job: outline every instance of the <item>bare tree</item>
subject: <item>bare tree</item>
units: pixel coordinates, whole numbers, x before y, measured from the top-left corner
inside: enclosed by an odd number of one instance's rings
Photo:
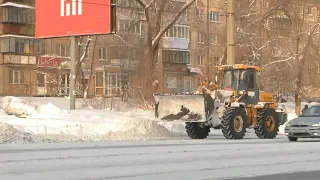
[[[313,71],[306,71],[307,66],[312,62],[313,57],[317,57],[317,50],[315,42],[319,37],[318,27],[319,27],[319,17],[310,16],[313,5],[306,3],[306,1],[300,2],[292,1],[286,0],[288,1],[282,1],[278,7],[278,10],[266,21],[272,30],[268,35],[274,38],[274,40],[267,49],[267,51],[271,59],[268,59],[262,63],[262,78],[267,89],[280,92],[285,92],[295,97],[296,109],[296,114],[299,115],[301,108],[301,100],[303,97],[307,96],[304,91],[309,88],[314,87],[309,78]]]
[[[182,13],[186,11],[196,0],[187,0],[182,6],[180,2],[168,0],[137,0],[138,3],[143,7],[144,11],[145,18],[144,20],[146,25],[145,30],[146,28],[146,33],[145,46],[146,44],[144,55],[144,71],[143,86],[145,90],[145,95],[147,99],[150,99],[152,94],[152,84],[157,56],[160,41],[166,31],[178,20]]]
[[[82,37],[79,37],[78,50],[79,54],[78,52],[79,57],[77,62],[76,63],[76,79],[80,82],[81,80],[81,87],[82,95],[83,97],[87,97],[87,90],[89,85],[86,85],[85,78],[84,73],[85,75],[85,70],[87,69],[85,65],[85,61],[88,54],[90,42],[91,42],[91,35],[87,36],[86,42],[83,46],[82,41]],[[90,73],[89,79],[91,79],[91,75]],[[90,64],[90,60],[88,63]],[[94,48],[93,51],[94,53]],[[92,63],[91,64],[92,66]]]
[[[288,5],[288,9],[286,10],[286,14],[291,18],[292,26],[292,35],[291,37],[294,43],[294,51],[292,54],[295,60],[294,65],[294,71],[296,71],[294,78],[291,82],[296,82],[292,88],[294,93],[296,106],[296,114],[299,115],[301,108],[301,98],[303,97],[303,93],[304,87],[309,85],[305,79],[304,81],[305,68],[308,61],[308,56],[311,52],[311,46],[315,37],[315,36],[319,36],[319,32],[315,30],[317,30],[320,22],[318,16],[315,21],[311,22],[307,22],[307,15],[312,12],[308,12],[313,6],[305,2],[301,4],[294,4],[292,3]]]

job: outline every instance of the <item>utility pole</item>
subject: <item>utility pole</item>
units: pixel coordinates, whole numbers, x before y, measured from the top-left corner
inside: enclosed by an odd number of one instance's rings
[[[235,64],[235,23],[234,8],[235,8],[234,4],[234,0],[227,0],[227,65],[231,65]]]
[[[70,68],[70,102],[70,110],[75,110],[75,100],[76,90],[75,92],[76,86],[76,58],[77,56],[76,51],[77,47],[76,38],[75,36],[71,36],[71,40],[70,55],[71,59]]]
[[[211,41],[210,36],[210,0],[207,0],[207,35],[208,39],[206,40],[208,40],[207,47],[207,76],[209,81],[211,81],[210,78],[210,39]]]

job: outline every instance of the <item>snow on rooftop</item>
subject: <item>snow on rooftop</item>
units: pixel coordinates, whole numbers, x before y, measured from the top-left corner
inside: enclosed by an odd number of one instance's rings
[[[9,37],[23,38],[28,38],[33,39],[36,37],[28,36],[14,35],[8,34],[4,34],[6,35],[1,35],[0,38]]]
[[[5,6],[9,6],[21,8],[32,9],[34,9],[34,7],[26,5],[14,3],[12,2],[8,2],[6,3],[0,5],[0,6],[4,7]]]

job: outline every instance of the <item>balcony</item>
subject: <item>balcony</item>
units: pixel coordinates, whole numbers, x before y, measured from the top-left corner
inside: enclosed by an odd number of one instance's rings
[[[31,25],[35,24],[35,21],[34,14],[35,16],[34,7],[25,5],[8,2],[0,5],[1,15],[2,13],[1,21],[2,23],[21,24],[27,25]]]
[[[35,27],[32,25],[15,24],[3,24],[2,34],[10,34],[14,35],[29,36],[34,36],[35,34]]]
[[[11,64],[28,65],[36,65],[36,56],[26,56],[10,55],[4,55],[4,63],[7,64]]]
[[[177,50],[171,49],[169,50],[163,50],[162,53],[163,62],[173,64],[190,64],[190,51],[188,50]]]
[[[190,30],[189,26],[185,25],[174,25],[165,33],[165,37],[162,38],[161,44],[163,49],[181,49],[185,50],[189,49],[190,39]]]
[[[186,39],[181,39],[169,37],[166,37],[162,39],[162,48],[167,49],[188,49],[189,47],[190,40]]]
[[[41,43],[39,43],[39,41],[34,39],[33,37],[23,36],[7,35],[4,35],[0,36],[0,53],[8,54],[25,55],[34,55],[38,53],[41,48],[40,47]]]

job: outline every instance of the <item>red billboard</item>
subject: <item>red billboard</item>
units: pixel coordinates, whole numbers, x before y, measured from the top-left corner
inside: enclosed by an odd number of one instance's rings
[[[61,37],[79,35],[109,34],[113,31],[115,15],[115,5],[110,3],[115,0],[35,0],[35,29],[35,38],[44,38]]]
[[[44,57],[38,57],[38,66],[45,67],[59,67],[61,62],[62,61],[58,58]]]

